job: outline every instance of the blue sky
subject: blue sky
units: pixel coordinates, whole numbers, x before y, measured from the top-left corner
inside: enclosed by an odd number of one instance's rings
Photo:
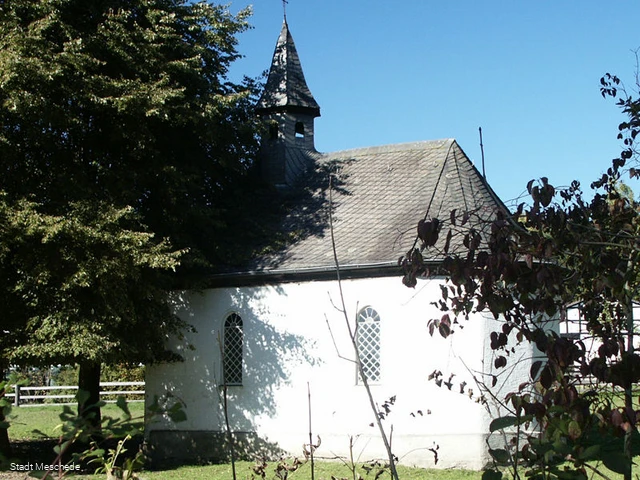
[[[458,1],[406,0],[399,2],[372,0],[289,0],[287,16],[309,87],[321,107],[322,116],[316,120],[316,149],[326,152],[358,147],[454,137],[480,170],[481,155],[477,128],[482,126],[488,182],[506,203],[522,194],[528,181],[546,175],[555,186],[568,185],[574,178],[582,182],[584,189],[607,168],[611,159],[620,153],[616,127],[624,119],[614,101],[600,96],[599,79],[606,71],[618,75],[630,89],[635,86],[636,49],[640,48],[640,35],[634,25],[640,17],[640,3],[636,0],[591,1],[547,0],[528,2],[513,0]],[[231,74],[256,76],[268,68],[283,19],[282,0],[254,0],[253,29],[240,36],[239,51],[246,57],[235,64]],[[233,1],[230,10],[235,11],[249,2]]]

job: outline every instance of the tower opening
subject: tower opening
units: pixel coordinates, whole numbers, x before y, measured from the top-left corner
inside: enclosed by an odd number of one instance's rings
[[[262,158],[261,162],[264,177],[277,186],[285,187],[293,185],[315,161],[314,157],[308,153],[315,151],[314,142],[314,118],[320,116],[320,108],[310,91],[305,80],[298,54],[285,18],[277,42],[267,80],[261,97],[256,106],[256,113],[270,123],[267,127],[261,153]]]
[[[278,126],[276,123],[272,123],[269,127],[269,139],[271,140],[275,140],[278,138],[278,134],[279,130]]]

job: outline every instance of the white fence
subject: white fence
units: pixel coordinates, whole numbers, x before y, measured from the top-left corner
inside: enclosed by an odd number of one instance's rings
[[[14,393],[6,393],[6,397],[13,398],[13,406],[58,405],[68,403],[72,403],[76,395],[78,388],[77,386],[26,386],[14,385]],[[133,398],[128,398],[128,401],[143,401],[145,392],[144,387],[146,382],[100,382],[100,393],[101,397],[106,397],[105,402],[116,402],[115,397],[121,395],[126,395]],[[111,389],[101,390],[106,387],[121,387],[120,389],[112,390]],[[137,389],[134,387],[143,387]]]

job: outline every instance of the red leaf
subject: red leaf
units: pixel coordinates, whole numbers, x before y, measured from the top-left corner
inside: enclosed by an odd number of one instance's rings
[[[505,367],[507,365],[507,361],[506,357],[502,356],[500,356],[496,358],[494,362],[494,365],[496,369]]]
[[[444,250],[445,254],[449,253],[450,244],[452,237],[452,232],[453,231],[449,230],[447,235],[444,247]]]
[[[540,192],[540,200],[541,204],[545,207],[549,206],[552,200],[555,193],[555,190],[553,186],[546,183]]]
[[[417,230],[417,234],[420,239],[424,242],[427,247],[433,246],[437,242],[440,228],[440,221],[436,218],[429,221],[420,220],[418,224]]]
[[[436,320],[432,320],[430,321],[429,322],[428,327],[430,335],[431,336],[433,336],[435,328],[436,328]]]
[[[444,323],[440,323],[439,327],[439,331],[441,335],[443,338],[447,338],[451,333],[450,326]]]
[[[403,284],[406,286],[410,288],[414,288],[417,284],[417,280],[415,274],[409,273],[407,273],[402,279]]]
[[[526,187],[529,194],[532,194],[532,188],[534,181],[533,179],[527,183],[527,187]]]
[[[532,380],[535,380],[542,365],[542,361],[537,361],[532,364],[532,365],[530,369],[530,375]]]
[[[543,388],[548,389],[550,388],[553,382],[553,375],[550,367],[548,365],[544,367],[540,376],[540,382],[543,387]]]

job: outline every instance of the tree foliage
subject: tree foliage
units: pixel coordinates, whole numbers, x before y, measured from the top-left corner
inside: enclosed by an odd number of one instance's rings
[[[12,333],[10,360],[33,363],[91,361],[150,361],[157,357],[163,336],[178,328],[166,304],[167,279],[157,272],[175,270],[180,260],[189,264],[215,262],[223,252],[216,240],[230,215],[228,197],[250,166],[256,146],[256,124],[251,112],[252,84],[235,85],[225,79],[229,66],[238,56],[235,36],[247,28],[247,10],[234,17],[222,6],[178,0],[7,0],[0,7],[0,202],[3,241],[0,250],[6,326]]]
[[[57,216],[40,213],[36,204],[23,201],[10,205],[5,198],[0,197],[0,236],[5,258],[0,258],[0,268],[3,285],[7,335],[3,336],[4,357],[13,363],[26,363],[32,365],[48,365],[54,363],[77,363],[88,360],[103,363],[113,363],[119,359],[151,361],[163,358],[165,335],[179,332],[184,325],[173,314],[157,270],[174,270],[182,252],[173,250],[166,241],[155,242],[152,234],[131,229],[133,210],[104,206],[97,211],[83,204],[73,204],[67,216]]]
[[[252,111],[255,82],[232,83],[226,78],[229,67],[238,56],[236,35],[248,28],[246,9],[234,16],[223,6],[179,0],[7,0],[0,2],[0,279],[3,302],[3,335],[0,340],[1,360],[28,364],[80,363],[80,387],[90,391],[89,404],[95,404],[101,363],[148,362],[166,359],[164,339],[186,327],[174,317],[168,302],[168,276],[174,269],[214,264],[229,253],[220,239],[232,214],[239,184],[250,168],[257,146],[256,121]]]
[[[2,159],[0,186],[12,198],[34,198],[48,214],[64,214],[70,201],[103,201],[118,208],[133,207],[147,226],[161,238],[169,237],[178,248],[191,247],[189,259],[216,260],[219,247],[213,239],[228,217],[226,194],[249,167],[256,148],[256,122],[251,113],[252,84],[237,85],[225,80],[230,65],[239,55],[236,50],[236,35],[246,29],[247,10],[234,17],[225,7],[182,0],[56,0],[50,1],[6,0],[0,8],[0,154]]]
[[[587,478],[587,471],[599,473],[597,461],[629,478],[640,413],[631,397],[631,389],[640,379],[640,358],[633,345],[633,302],[638,300],[640,285],[640,208],[621,179],[626,170],[635,178],[635,140],[640,124],[640,100],[627,95],[618,102],[628,119],[618,127],[625,147],[604,175],[593,184],[593,197],[586,198],[577,182],[563,189],[554,188],[546,178],[527,184],[531,202],[521,204],[511,215],[499,211],[484,231],[476,222],[463,223],[455,211],[449,219],[426,219],[418,227],[419,244],[402,259],[406,284],[414,284],[416,276],[432,274],[423,260],[424,252],[436,244],[437,237],[447,234],[460,249],[441,253],[444,259],[441,271],[448,281],[437,304],[445,314],[439,319],[430,320],[430,330],[446,337],[454,332],[456,325],[475,312],[490,312],[500,323],[500,328],[490,334],[490,345],[495,354],[494,369],[498,372],[516,361],[511,350],[515,343],[533,342],[545,360],[532,363],[529,379],[503,400],[509,414],[493,421],[492,431],[509,428],[518,434],[523,426],[538,425],[539,434],[528,434],[491,453],[498,464],[526,465],[531,478]],[[585,320],[589,338],[596,340],[591,351],[585,338],[566,338],[549,329],[549,320],[562,318],[568,305],[573,305]],[[609,75],[602,79],[602,95],[619,95],[617,78]]]

